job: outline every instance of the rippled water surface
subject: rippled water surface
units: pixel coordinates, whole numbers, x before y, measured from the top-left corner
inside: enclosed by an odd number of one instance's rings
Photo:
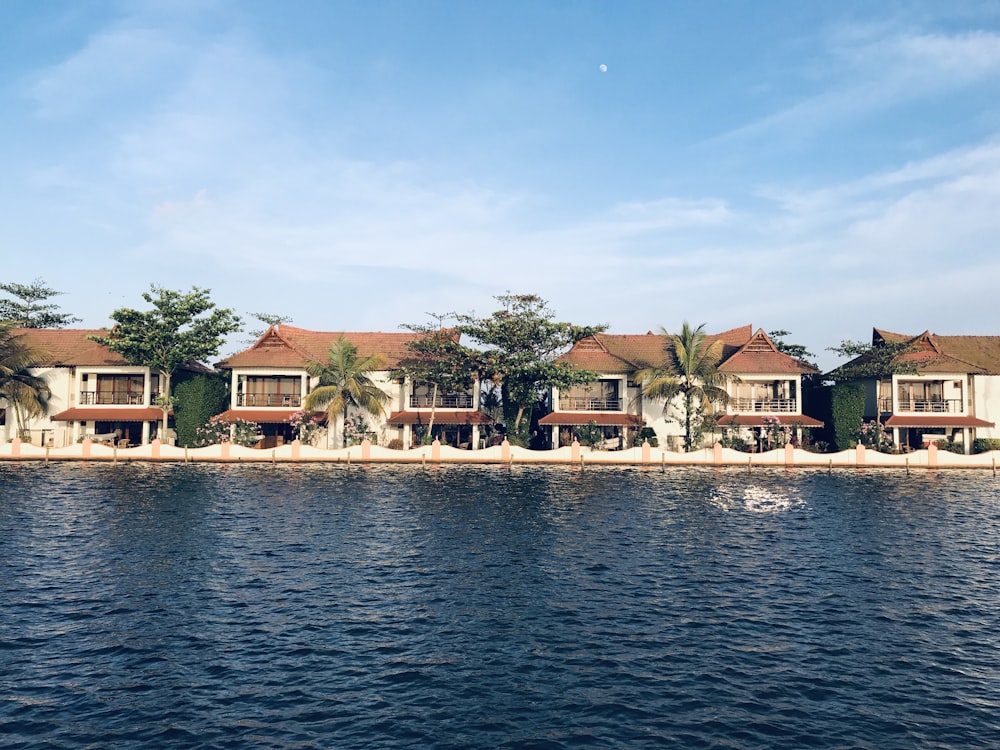
[[[243,466],[0,464],[0,745],[6,748],[352,748],[413,747],[1000,748],[1000,481],[987,472],[926,473],[620,469]]]

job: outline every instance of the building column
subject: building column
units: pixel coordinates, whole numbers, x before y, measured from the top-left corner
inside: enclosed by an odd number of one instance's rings
[[[479,426],[478,424],[472,424],[471,447],[472,450],[478,450],[480,437]]]

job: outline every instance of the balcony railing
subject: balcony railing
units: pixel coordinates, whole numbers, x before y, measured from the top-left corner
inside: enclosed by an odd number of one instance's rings
[[[134,392],[113,392],[91,391],[81,391],[79,395],[79,405],[144,405],[144,393]]]
[[[924,400],[908,399],[899,399],[896,404],[896,412],[928,413],[963,413],[963,399],[928,399]],[[887,413],[894,411],[892,399],[882,398],[878,400],[880,411]]]
[[[435,398],[432,396],[424,396],[410,395],[409,400],[409,408],[437,408],[460,409],[468,409],[473,408],[473,396],[470,394],[440,394]]]
[[[275,394],[248,393],[237,395],[237,406],[252,407],[275,407],[296,408],[301,407],[302,400],[300,395],[288,394]]]
[[[559,411],[622,411],[622,399],[608,399],[584,397],[580,397],[560,396],[558,403]]]
[[[730,411],[738,412],[769,413],[796,413],[798,408],[796,399],[765,399],[743,398],[732,398],[729,402]]]

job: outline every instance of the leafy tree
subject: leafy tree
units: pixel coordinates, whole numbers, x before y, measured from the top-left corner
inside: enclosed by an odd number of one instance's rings
[[[723,344],[718,340],[710,344],[703,324],[694,329],[685,321],[679,334],[671,334],[665,328],[661,328],[666,358],[661,365],[644,369],[638,374],[643,383],[643,394],[648,397],[665,399],[664,410],[665,415],[676,396],[681,395],[685,431],[684,446],[686,451],[693,450],[702,430],[704,413],[710,404],[726,404],[729,398],[724,386],[726,382],[736,378],[717,371],[723,354]]]
[[[852,357],[850,361],[830,372],[828,377],[837,382],[868,379],[880,379],[888,377],[895,373],[900,374],[916,374],[916,368],[913,362],[899,359],[902,355],[914,350],[909,342],[890,342],[882,340],[875,344],[845,340],[837,347],[827,347],[828,351],[832,351],[843,357]]]
[[[292,318],[280,315],[256,312],[258,313],[251,313],[251,316],[269,328],[270,327],[292,322]],[[253,345],[266,332],[267,328],[256,328],[247,332],[247,337],[244,342]]]
[[[11,282],[0,283],[0,290],[9,295],[9,299],[0,299],[0,321],[13,321],[17,326],[27,328],[63,328],[82,319],[58,311],[59,306],[46,300],[61,293],[49,288],[40,277],[29,284],[22,284]]]
[[[22,434],[29,419],[46,413],[51,392],[46,380],[31,373],[31,368],[41,365],[46,359],[45,353],[33,348],[25,342],[23,336],[14,333],[15,324],[11,321],[2,321],[0,325],[0,396],[13,410],[17,432]]]
[[[240,330],[241,320],[231,309],[218,308],[209,298],[210,290],[193,287],[188,294],[151,285],[151,291],[142,293],[142,298],[154,308],[143,312],[129,308],[120,308],[112,313],[111,318],[116,323],[106,336],[92,336],[93,340],[120,354],[130,363],[148,367],[159,372],[164,379],[158,404],[163,411],[163,431],[166,431],[169,411],[172,405],[170,385],[173,374],[183,366],[208,360],[217,355],[227,335]]]
[[[357,347],[341,335],[330,347],[327,362],[309,361],[306,366],[308,374],[319,379],[318,386],[306,397],[305,408],[311,410],[327,410],[328,429],[333,427],[336,414],[346,423],[349,407],[374,415],[381,414],[390,397],[374,383],[370,375],[385,368],[385,360],[381,355],[375,354],[364,357],[359,356]]]
[[[775,345],[778,351],[793,357],[803,363],[816,367],[813,361],[814,354],[809,351],[805,346],[798,344],[791,344],[784,341],[784,338],[791,335],[790,331],[780,329],[768,332],[769,337]]]
[[[182,446],[195,447],[198,443],[198,429],[208,423],[211,418],[225,409],[228,402],[228,389],[225,379],[215,374],[197,374],[176,384],[174,398],[175,426],[178,444]]]
[[[606,326],[579,326],[553,320],[554,314],[540,296],[507,294],[494,297],[503,307],[487,317],[456,315],[460,331],[485,347],[483,362],[484,375],[500,385],[502,406],[509,437],[525,443],[533,409],[542,394],[551,387],[563,388],[592,381],[597,377],[595,373],[581,370],[571,365],[554,361],[558,356],[579,340],[605,330]]]
[[[453,328],[445,328],[443,324],[448,316],[434,314],[435,323],[424,325],[403,324],[403,327],[420,335],[407,344],[407,355],[393,371],[393,378],[409,378],[415,382],[427,383],[432,386],[431,409],[427,431],[428,436],[433,429],[438,398],[440,393],[451,394],[467,392],[474,384],[482,364],[481,355],[460,343],[460,330]]]

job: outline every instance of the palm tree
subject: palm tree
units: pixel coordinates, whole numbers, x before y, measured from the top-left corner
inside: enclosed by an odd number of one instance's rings
[[[16,427],[19,437],[23,434],[29,419],[46,414],[51,391],[45,379],[31,374],[31,368],[41,365],[46,357],[45,353],[33,348],[24,341],[23,334],[15,333],[15,323],[11,321],[0,322],[0,397],[13,409]]]
[[[308,374],[319,379],[319,384],[306,398],[305,405],[307,409],[326,409],[328,429],[332,428],[338,416],[346,421],[351,407],[373,415],[381,414],[384,406],[390,397],[376,385],[370,376],[374,372],[385,369],[385,360],[381,355],[375,354],[359,358],[357,347],[341,335],[330,347],[327,362],[309,361],[306,366]],[[346,447],[346,433],[342,439]]]
[[[675,396],[682,395],[685,433],[684,446],[686,452],[694,449],[694,417],[699,415],[711,404],[726,404],[730,398],[724,387],[726,382],[737,378],[718,371],[723,352],[723,344],[719,340],[709,343],[703,324],[694,329],[685,321],[679,334],[671,334],[662,327],[660,333],[665,340],[664,347],[667,357],[660,366],[647,368],[638,373],[643,385],[643,394],[648,397],[665,399],[664,408],[665,414]]]

